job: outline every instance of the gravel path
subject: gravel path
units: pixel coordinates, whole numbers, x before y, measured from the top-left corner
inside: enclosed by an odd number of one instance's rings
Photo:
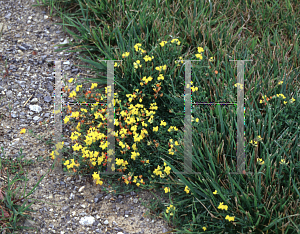
[[[90,71],[83,71],[72,65],[79,63],[75,54],[53,51],[53,44],[66,42],[70,39],[63,31],[61,26],[54,25],[48,16],[46,11],[40,7],[31,7],[37,2],[29,0],[1,0],[0,5],[0,26],[3,30],[0,46],[0,145],[4,147],[5,155],[0,153],[1,158],[8,157],[12,160],[20,156],[18,152],[21,147],[26,159],[34,159],[43,158],[47,160],[24,168],[28,175],[28,179],[26,187],[26,195],[37,182],[49,169],[54,161],[48,158],[53,148],[47,145],[33,137],[28,133],[20,134],[21,128],[32,129],[34,133],[48,139],[54,134],[53,93],[55,81],[53,69],[46,61],[71,59],[62,65],[63,73],[68,79],[75,76],[79,73],[88,74]],[[36,227],[38,231],[23,231],[19,233],[102,233],[162,233],[172,230],[164,220],[160,219],[152,220],[142,215],[148,210],[141,203],[140,199],[145,202],[153,202],[154,196],[148,191],[143,191],[138,194],[132,193],[116,196],[105,193],[93,183],[87,183],[85,178],[80,176],[72,177],[55,175],[50,172],[42,181],[33,194],[29,196],[28,203],[34,202],[30,208],[37,212],[30,213],[34,220],[22,220],[19,224],[27,226]],[[63,133],[70,137],[70,127],[63,124]],[[72,144],[69,138],[64,145]],[[45,121],[50,121],[45,125],[40,125]],[[4,65],[7,58],[7,71]],[[0,179],[0,187],[4,181]],[[25,185],[19,181],[17,185]],[[158,197],[160,192],[154,192]]]

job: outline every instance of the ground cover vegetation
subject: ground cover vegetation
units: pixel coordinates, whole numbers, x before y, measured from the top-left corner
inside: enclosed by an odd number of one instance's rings
[[[57,51],[82,51],[80,59],[89,64],[96,77],[86,79],[91,85],[90,90],[81,90],[82,86],[76,83],[77,77],[68,78],[64,89],[76,102],[96,102],[92,105],[82,106],[75,111],[71,106],[67,107],[63,123],[71,125],[73,130],[71,138],[74,142],[73,146],[67,147],[61,142],[54,147],[50,157],[55,160],[56,150],[61,149],[64,155],[64,170],[74,174],[91,175],[100,188],[105,180],[112,181],[114,194],[143,189],[161,189],[169,199],[169,204],[156,203],[150,204],[151,216],[165,218],[176,233],[298,233],[300,229],[299,204],[300,188],[299,137],[300,128],[299,101],[299,1],[189,1],[151,1],[41,0],[37,4],[48,7],[50,15],[60,16],[65,30],[74,38],[73,42],[61,46]],[[253,175],[229,174],[236,171],[236,148],[237,118],[235,105],[193,105],[192,110],[193,171],[202,174],[174,174],[183,171],[184,155],[183,135],[184,115],[185,60],[199,60],[192,63],[192,102],[237,103],[237,64],[228,60],[254,60],[245,64],[244,74],[245,110],[245,142],[246,170]],[[106,106],[97,103],[106,101],[107,87],[99,88],[108,81],[98,73],[107,71],[107,64],[101,60],[124,60],[114,63],[115,97],[115,116],[114,120],[116,145],[114,170],[123,175],[101,175],[107,168],[107,131]],[[14,212],[14,216],[21,214],[10,201],[12,193],[6,192],[4,212]],[[68,82],[76,84],[76,90],[68,90]]]

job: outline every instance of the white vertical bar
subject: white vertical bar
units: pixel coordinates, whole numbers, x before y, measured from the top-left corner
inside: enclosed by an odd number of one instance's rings
[[[114,174],[115,170],[115,146],[114,125],[114,61],[107,61],[107,172],[103,174]]]
[[[55,139],[56,144],[61,144],[62,140],[62,132],[61,111],[61,102],[62,104],[61,95],[61,61],[55,61],[55,96],[54,111]],[[53,152],[58,152],[58,155],[54,154],[55,156],[55,160],[54,173],[58,174],[62,174],[63,173],[62,166],[62,160],[61,149],[57,149]]]
[[[185,60],[185,89],[184,94],[185,108],[184,133],[184,172],[174,172],[177,174],[202,174],[199,172],[193,172],[192,167],[193,156],[192,153],[192,137],[191,116],[191,106],[192,108],[191,101],[191,61],[195,61],[193,60]],[[198,61],[200,60],[195,60]]]
[[[228,60],[231,61],[237,61],[237,172],[231,172],[230,174],[250,174],[252,175],[254,173],[248,172],[246,173],[245,168],[245,155],[244,134],[244,115],[245,111],[244,104],[244,62],[247,61],[254,61],[252,60]]]
[[[244,139],[244,61],[240,60],[242,61],[237,61],[237,74],[238,82],[236,82],[240,85],[237,85],[237,172],[240,174],[245,173],[245,160]]]

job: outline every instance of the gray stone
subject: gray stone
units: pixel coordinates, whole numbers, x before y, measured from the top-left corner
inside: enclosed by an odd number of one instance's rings
[[[5,15],[5,18],[8,19],[10,18],[12,14],[11,13],[7,13],[9,14]]]
[[[110,224],[109,223],[108,219],[107,221],[106,219],[103,223],[106,225]]]
[[[38,113],[39,113],[43,110],[42,109],[40,106],[36,105],[29,105],[29,109]]]
[[[49,103],[50,101],[51,103],[52,99],[50,96],[46,96],[45,98],[44,96],[44,101]]]
[[[37,103],[38,101],[38,99],[37,98],[33,98],[31,101],[31,103]]]
[[[24,47],[22,46],[17,46],[20,50],[24,51],[28,50]]]
[[[13,96],[14,96],[12,91],[10,90],[6,92],[6,96],[9,98],[13,98]]]
[[[81,225],[91,225],[95,222],[95,218],[91,216],[84,216],[86,217],[82,217],[79,222]]]
[[[33,119],[35,121],[37,121],[41,118],[39,116],[35,116]]]

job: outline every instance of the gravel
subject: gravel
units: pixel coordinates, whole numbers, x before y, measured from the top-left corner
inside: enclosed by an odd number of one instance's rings
[[[28,176],[25,194],[28,194],[38,181],[52,166],[54,160],[47,158],[52,151],[52,147],[31,136],[27,130],[25,134],[20,134],[21,128],[32,129],[35,134],[49,140],[54,133],[54,90],[55,78],[53,68],[47,61],[52,60],[68,60],[62,65],[63,73],[68,79],[80,73],[87,74],[91,71],[82,70],[73,64],[80,64],[76,57],[79,53],[54,52],[53,44],[66,43],[71,39],[63,31],[61,25],[54,25],[47,13],[45,8],[31,6],[37,2],[29,0],[18,1],[14,0],[0,1],[0,31],[3,27],[3,33],[0,46],[0,147],[4,147],[5,154],[0,152],[1,157],[7,157],[14,161],[20,157],[19,150],[21,148],[26,159],[34,159],[43,158],[47,160],[24,168]],[[140,202],[151,202],[155,197],[148,191],[143,191],[138,194],[134,192],[115,196],[110,193],[103,192],[99,186],[95,186],[94,182],[87,183],[87,178],[80,176],[55,175],[50,172],[41,182],[32,195],[29,196],[28,203],[34,202],[31,207],[35,212],[30,213],[33,219],[21,219],[18,224],[24,226],[36,227],[39,231],[19,231],[23,233],[114,233],[120,234],[125,233],[162,233],[172,230],[164,220],[158,219],[152,220],[144,215],[148,210]],[[69,125],[63,125],[63,135],[70,136]],[[20,191],[24,192],[24,181],[18,181],[16,186],[21,186]],[[72,145],[71,139],[67,139],[64,145]],[[9,74],[6,76],[5,59],[7,59],[7,67]],[[71,101],[64,94],[63,101]],[[155,196],[161,196],[159,192],[154,191]],[[49,121],[46,125],[41,125],[43,121]],[[103,186],[109,190],[107,182]],[[0,178],[0,187],[4,182]],[[60,19],[53,18],[55,22]],[[163,200],[167,206],[167,201]]]

